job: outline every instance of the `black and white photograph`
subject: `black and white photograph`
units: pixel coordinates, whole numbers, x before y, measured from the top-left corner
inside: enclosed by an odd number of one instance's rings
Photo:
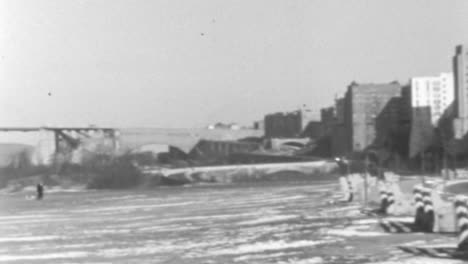
[[[401,264],[468,264],[468,0],[0,0],[0,264]]]

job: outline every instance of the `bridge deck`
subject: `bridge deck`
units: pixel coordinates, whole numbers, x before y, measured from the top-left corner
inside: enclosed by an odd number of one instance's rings
[[[64,131],[68,130],[75,131],[111,131],[118,130],[114,128],[90,127],[0,127],[0,131],[7,132],[12,132],[16,131],[21,132],[28,132],[44,130],[59,131]]]

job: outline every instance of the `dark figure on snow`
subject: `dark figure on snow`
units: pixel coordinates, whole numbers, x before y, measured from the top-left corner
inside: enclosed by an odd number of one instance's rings
[[[41,200],[43,197],[44,188],[42,184],[40,183],[36,185],[37,194],[36,199],[39,200]]]

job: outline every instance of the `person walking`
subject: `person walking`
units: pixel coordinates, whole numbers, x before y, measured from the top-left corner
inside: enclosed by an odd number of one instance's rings
[[[39,182],[36,186],[36,188],[37,194],[36,199],[39,200],[43,199],[44,192],[44,188],[42,184],[40,183]]]

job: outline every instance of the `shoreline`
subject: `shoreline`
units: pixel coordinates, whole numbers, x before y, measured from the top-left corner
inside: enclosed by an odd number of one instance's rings
[[[289,179],[267,180],[232,182],[197,182],[185,184],[171,185],[165,185],[163,184],[150,186],[143,184],[137,186],[126,188],[111,188],[95,189],[89,188],[84,184],[73,184],[65,186],[55,185],[45,185],[45,195],[59,193],[73,193],[96,192],[109,192],[120,191],[147,192],[163,190],[182,190],[188,188],[205,189],[203,188],[209,189],[213,188],[218,189],[247,188],[283,187],[285,185],[295,186],[306,185],[335,185],[338,187],[337,178],[333,175],[328,179],[307,177],[302,179]],[[31,185],[8,185],[7,187],[0,189],[0,196],[7,195],[5,196],[21,194],[35,194],[36,192],[35,185],[29,184]]]

